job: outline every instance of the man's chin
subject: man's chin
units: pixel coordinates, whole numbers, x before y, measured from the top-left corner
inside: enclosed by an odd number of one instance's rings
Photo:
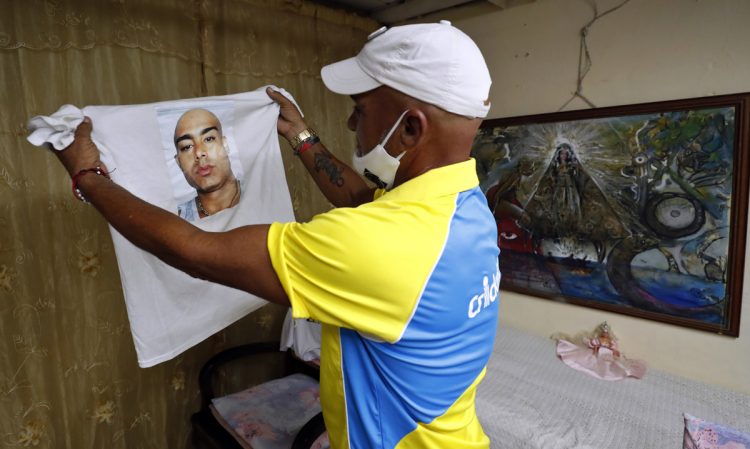
[[[195,184],[197,185],[192,185],[199,194],[204,194],[212,192],[216,190],[217,186],[214,184]]]

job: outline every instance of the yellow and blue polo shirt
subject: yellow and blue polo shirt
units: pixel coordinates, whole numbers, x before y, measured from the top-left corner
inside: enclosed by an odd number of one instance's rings
[[[291,302],[294,318],[314,318],[322,323],[321,374],[321,404],[333,449],[488,448],[490,443],[475,415],[475,390],[484,375],[493,344],[498,316],[499,272],[496,224],[477,182],[474,159],[464,162],[434,169],[387,192],[377,190],[374,201],[355,208],[339,208],[317,216],[307,223],[274,223],[269,230],[268,243],[272,264]]]

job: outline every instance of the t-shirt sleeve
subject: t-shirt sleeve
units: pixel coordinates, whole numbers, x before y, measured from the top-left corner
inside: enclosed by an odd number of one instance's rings
[[[268,247],[273,266],[291,302],[294,318],[309,317],[327,324],[356,330],[368,336],[391,342],[398,340],[409,320],[446,239],[449,220],[433,210],[415,208],[403,209],[376,202],[355,208],[340,208],[317,216],[307,223],[274,223],[269,230]]]

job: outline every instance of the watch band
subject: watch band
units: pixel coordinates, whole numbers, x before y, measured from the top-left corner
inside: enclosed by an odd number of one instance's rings
[[[290,142],[291,147],[296,150],[300,145],[301,143],[310,138],[314,137],[318,137],[317,133],[313,129],[309,127],[299,133],[295,136],[294,136]]]
[[[300,145],[293,149],[295,155],[300,156],[311,147],[320,142],[319,136],[312,136],[302,141]]]

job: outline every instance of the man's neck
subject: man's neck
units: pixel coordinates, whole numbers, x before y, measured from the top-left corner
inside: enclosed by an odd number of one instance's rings
[[[238,203],[241,195],[241,187],[239,182],[235,177],[231,180],[226,182],[220,189],[210,192],[199,192],[196,200],[196,204],[200,214],[204,216],[212,215],[222,210],[232,207]]]

